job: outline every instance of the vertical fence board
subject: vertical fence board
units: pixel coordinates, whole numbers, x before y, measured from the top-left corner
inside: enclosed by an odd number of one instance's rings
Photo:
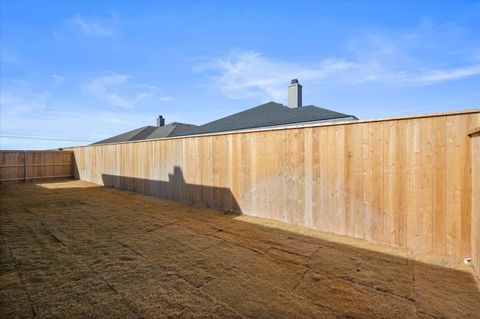
[[[433,158],[433,178],[432,183],[433,221],[433,254],[441,256],[447,256],[447,188],[447,173],[445,168],[447,167],[447,150],[446,146],[447,142],[446,127],[446,117],[438,117],[433,119]]]

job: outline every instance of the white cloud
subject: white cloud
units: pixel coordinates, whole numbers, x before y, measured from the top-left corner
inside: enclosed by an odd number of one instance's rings
[[[141,101],[147,99],[154,99],[158,101],[167,101],[173,98],[166,96],[161,96],[157,93],[159,89],[153,86],[150,86],[133,83],[128,75],[112,73],[112,74],[105,75],[92,79],[85,85],[85,89],[99,99],[109,104],[125,108],[133,108]]]
[[[453,69],[445,69],[431,70],[410,79],[406,79],[414,82],[427,83],[425,84],[452,80],[476,76],[480,76],[480,64],[476,64],[470,66]]]
[[[77,145],[82,145],[109,137],[139,127],[155,123],[155,118],[149,115],[139,114],[135,112],[108,112],[96,110],[87,110],[81,105],[62,105],[66,109],[52,108],[41,112],[9,114],[0,118],[1,135],[9,135],[43,137],[53,138],[45,140],[13,138],[0,138],[0,149],[44,149]],[[61,141],[57,139],[64,139],[68,141]]]
[[[68,23],[80,31],[84,34],[88,36],[97,37],[110,37],[114,35],[117,23],[116,17],[112,15],[109,19],[102,19],[91,17],[86,17],[81,15],[77,15],[72,18],[68,20]]]
[[[56,85],[63,83],[65,81],[65,77],[55,74],[52,74],[51,77],[53,84]]]
[[[105,76],[99,78],[95,78],[86,85],[87,90],[94,94],[98,98],[110,104],[122,107],[130,108],[133,107],[133,101],[127,98],[116,93],[111,91],[111,86],[124,83],[128,80],[128,76],[116,74]]]
[[[0,102],[2,115],[11,114],[25,114],[45,110],[48,104],[48,92],[31,92],[27,90],[19,89],[8,91],[2,89],[0,92]]]
[[[232,51],[224,55],[205,58],[194,68],[194,72],[200,73],[210,78],[212,88],[233,99],[254,98],[264,100],[286,100],[286,86],[291,79],[297,78],[308,88],[326,84],[336,84],[340,86],[362,85],[372,83],[388,86],[408,86],[431,85],[442,82],[480,76],[480,48],[477,43],[479,35],[452,23],[437,23],[428,19],[424,19],[410,28],[394,29],[368,29],[358,30],[332,55],[321,55],[309,61],[289,59],[280,59],[265,55],[257,51]]]
[[[102,139],[149,123],[153,124],[155,120],[154,116],[147,114],[139,114],[130,110],[118,110],[109,112],[96,109],[89,109],[81,104],[71,104],[67,101],[60,100],[46,92],[36,91],[30,87],[11,87],[7,89],[3,88],[0,92],[1,113],[0,120],[0,132],[3,136],[0,140],[0,149],[44,149],[84,144]],[[44,137],[54,138],[44,140],[14,137],[6,137],[5,135]],[[80,140],[85,142],[74,142]]]
[[[428,85],[446,81],[450,81],[480,75],[480,64],[472,64],[454,68],[438,68],[434,69],[416,68],[400,68],[389,63],[383,63],[379,58],[378,62],[368,59],[326,58],[308,63],[298,63],[291,61],[284,61],[266,57],[259,52],[251,51],[234,51],[224,56],[206,59],[194,68],[194,72],[205,74],[212,79],[214,87],[226,96],[233,99],[256,98],[264,100],[284,100],[286,96],[286,87],[291,79],[297,78],[303,83],[313,86],[333,82],[343,85],[359,85],[370,82],[374,82],[390,86],[417,85]]]
[[[226,56],[210,59],[197,66],[194,71],[201,73],[206,72],[210,74],[214,81],[215,85],[224,94],[230,98],[237,99],[257,97],[278,99],[282,98],[285,93],[285,87],[289,80],[293,78],[299,78],[303,81],[314,80],[316,81],[327,78],[338,72],[344,72],[352,67],[349,62],[337,59],[328,59],[308,65],[301,64],[288,61],[283,61],[267,58],[258,52],[252,51],[233,51]]]
[[[42,140],[26,138],[0,137],[0,149],[42,149],[53,148],[78,144],[84,144],[88,142],[76,142],[72,140],[91,141],[97,141],[136,128],[150,124],[155,125],[156,115],[149,107],[138,109],[119,108],[111,109],[96,105],[89,99],[84,99],[78,96],[63,96],[61,90],[54,90],[49,83],[44,81],[40,84],[14,79],[2,79],[2,85],[0,89],[0,134],[5,135],[47,137],[56,138],[52,140]],[[134,104],[149,99],[150,105],[158,105],[157,101],[167,98],[158,95],[160,88],[148,85],[137,84],[129,79],[128,75],[114,74],[109,74],[98,78],[96,83],[103,83],[106,87],[107,97],[113,88],[122,94],[118,97]],[[168,119],[178,121],[182,120],[181,116],[168,111],[168,108],[163,108],[161,113]],[[57,139],[64,139],[68,141],[61,141]]]

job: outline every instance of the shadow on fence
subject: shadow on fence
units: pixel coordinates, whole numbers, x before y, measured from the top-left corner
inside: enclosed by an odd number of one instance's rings
[[[236,212],[241,213],[241,209],[238,203],[230,189],[226,188],[186,183],[181,167],[175,166],[172,174],[168,174],[168,181],[146,179],[106,174],[102,174],[103,185],[107,187],[113,187],[125,190],[158,197],[178,201],[185,202],[197,205],[206,206],[231,212]]]

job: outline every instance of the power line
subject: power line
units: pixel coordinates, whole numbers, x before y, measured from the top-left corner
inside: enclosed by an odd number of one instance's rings
[[[19,139],[23,139],[42,140],[61,141],[74,142],[85,142],[89,143],[94,141],[82,140],[72,139],[68,139],[56,137],[50,137],[30,136],[17,135],[5,134],[0,134],[0,137],[10,138]]]

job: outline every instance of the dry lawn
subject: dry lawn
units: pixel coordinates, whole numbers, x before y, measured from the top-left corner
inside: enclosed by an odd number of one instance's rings
[[[261,219],[224,213],[215,210],[195,207],[102,187],[79,181],[65,181],[39,184],[0,185],[0,234],[1,238],[0,289],[0,318],[211,318],[480,318],[480,294],[476,280],[469,267],[446,268],[427,256],[412,256],[407,252],[348,238],[320,233],[304,228]]]

